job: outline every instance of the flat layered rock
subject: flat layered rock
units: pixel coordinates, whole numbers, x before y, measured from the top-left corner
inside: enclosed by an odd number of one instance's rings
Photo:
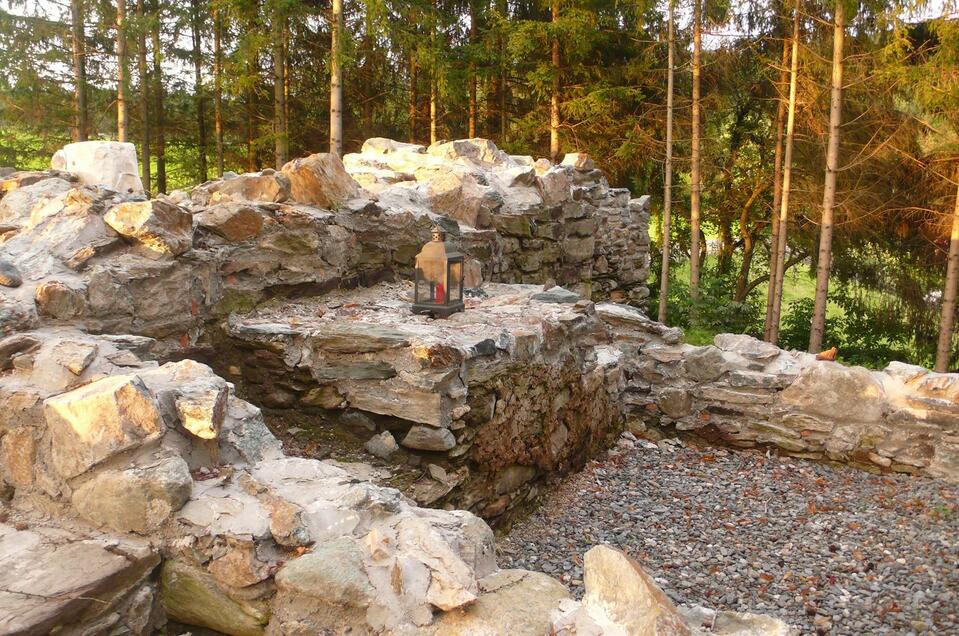
[[[87,622],[93,617],[108,614],[117,600],[141,584],[159,562],[159,556],[147,542],[107,537],[88,539],[53,530],[17,530],[5,524],[0,524],[0,633],[14,635],[46,635],[70,626],[82,619]]]

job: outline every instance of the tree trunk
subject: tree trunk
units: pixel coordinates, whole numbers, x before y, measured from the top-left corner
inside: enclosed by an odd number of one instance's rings
[[[476,137],[477,103],[477,85],[476,64],[474,59],[475,53],[472,47],[475,47],[477,32],[477,21],[475,0],[470,0],[469,5],[469,16],[470,20],[469,33],[469,42],[471,46],[470,54],[469,73],[469,103],[468,126],[468,136],[472,138]]]
[[[198,146],[198,179],[201,183],[206,181],[208,177],[207,160],[207,136],[205,114],[205,103],[202,76],[202,50],[201,27],[202,14],[199,5],[199,0],[191,0],[192,17],[191,24],[193,49],[192,54],[194,69],[194,85],[197,114]]]
[[[273,4],[272,29],[272,47],[274,91],[274,126],[275,166],[278,171],[287,161],[288,152],[287,129],[285,119],[286,114],[285,97],[285,66],[283,58],[283,41],[286,22],[281,3],[277,2]]]
[[[822,216],[820,234],[815,302],[811,326],[810,341],[808,351],[814,353],[821,351],[825,326],[832,247],[833,222],[839,152],[842,98],[844,25],[844,11],[842,0],[836,0],[835,10],[831,97],[830,104],[829,136],[828,140]]]
[[[431,15],[430,38],[430,144],[435,144],[438,140],[438,94],[439,54],[437,46],[437,33],[439,22],[439,14],[438,0],[434,0]]]
[[[507,93],[508,89],[508,73],[507,68],[505,39],[501,32],[498,37],[499,65],[499,80],[500,88],[498,97],[499,113],[499,128],[500,146],[502,146],[507,142],[508,122],[508,113],[507,111],[508,99]],[[507,0],[497,0],[497,7],[498,11],[504,20],[508,20],[508,7]]]
[[[87,141],[89,128],[88,121],[87,88],[84,16],[82,0],[71,0],[71,9],[72,57],[74,80],[74,99],[75,131],[74,140],[79,141]]]
[[[551,7],[551,20],[553,29],[551,49],[552,83],[550,110],[550,157],[554,163],[558,163],[560,159],[560,140],[559,136],[560,118],[560,45],[557,31],[559,18],[559,0],[552,0]]]
[[[957,283],[959,283],[959,166],[956,171],[957,193],[954,209],[948,263],[943,295],[943,299],[940,326],[935,363],[935,371],[945,373],[948,369],[952,347],[953,331],[956,311]]]
[[[698,299],[700,275],[700,217],[701,195],[700,150],[700,95],[702,11],[701,0],[694,0],[693,23],[692,83],[691,168],[691,184],[690,229],[691,233],[690,294],[694,301]]]
[[[790,80],[785,146],[782,173],[781,196],[779,207],[779,225],[775,250],[775,268],[772,272],[770,286],[773,291],[768,334],[768,341],[774,344],[778,343],[781,322],[782,300],[785,272],[785,259],[787,243],[794,135],[798,77],[800,9],[798,0],[794,12],[790,74]]]
[[[153,85],[155,104],[154,111],[154,117],[156,125],[156,154],[157,158],[156,189],[158,193],[166,193],[167,189],[165,146],[165,130],[164,93],[162,69],[162,53],[160,35],[161,14],[160,9],[160,0],[153,0],[152,6],[153,18],[151,37],[152,51]]]
[[[674,77],[674,27],[673,0],[668,0],[668,58],[666,136],[666,152],[664,168],[664,198],[662,224],[662,258],[658,320],[662,323],[666,322],[669,286],[670,244],[672,196],[672,155],[673,133],[673,99]]]
[[[256,87],[259,71],[256,51],[250,41],[246,52],[247,90],[246,98],[247,170],[252,173],[258,169],[256,154]],[[247,37],[256,32],[256,15],[259,9],[257,3],[247,21]]]
[[[409,128],[408,139],[409,143],[416,143],[417,133],[418,92],[417,88],[418,78],[417,66],[412,53],[410,53],[409,58],[410,89],[408,110]]]
[[[216,151],[216,168],[218,177],[222,177],[224,170],[224,149],[222,107],[222,68],[223,64],[222,57],[222,10],[216,5],[213,10],[214,32],[214,119]]]
[[[343,16],[343,0],[332,0],[332,11],[331,66],[330,126],[330,152],[342,157],[343,147],[342,78],[342,49],[341,40],[343,36],[344,25]]]
[[[151,193],[151,150],[150,146],[151,132],[151,127],[149,101],[150,96],[149,81],[147,70],[147,52],[145,22],[144,0],[136,0],[138,47],[137,56],[140,87],[140,113],[142,132],[141,150],[142,182],[146,193]]]
[[[744,303],[748,294],[747,289],[750,271],[755,249],[755,240],[753,234],[749,230],[749,213],[759,195],[767,188],[766,184],[761,182],[754,189],[749,198],[743,206],[740,212],[739,223],[739,230],[743,243],[742,261],[736,281],[734,297],[734,301],[738,303]]]
[[[786,101],[783,97],[783,89],[788,80],[788,71],[786,66],[789,61],[790,43],[788,39],[784,37],[779,79],[777,86],[778,99],[776,123],[776,131],[777,137],[774,160],[773,205],[771,216],[771,225],[769,256],[769,263],[770,281],[774,280],[778,262],[778,237],[779,233],[782,185],[782,166],[784,147],[784,129],[786,114]],[[775,285],[771,283],[767,287],[767,295],[764,328],[764,338],[769,342],[775,292]]]
[[[127,141],[127,67],[126,35],[125,30],[126,0],[118,0],[116,6],[116,38],[115,42],[117,62],[117,139],[122,142]]]

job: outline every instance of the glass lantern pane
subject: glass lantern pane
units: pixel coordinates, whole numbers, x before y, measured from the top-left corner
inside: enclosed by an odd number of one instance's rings
[[[433,302],[432,284],[425,276],[421,268],[417,268],[416,273],[415,302],[420,303]]]
[[[449,263],[449,290],[450,302],[456,302],[461,301],[463,292],[461,283],[463,270],[463,263],[458,261]]]

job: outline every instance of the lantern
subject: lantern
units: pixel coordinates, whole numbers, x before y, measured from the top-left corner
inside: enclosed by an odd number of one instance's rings
[[[414,301],[412,311],[418,314],[430,314],[444,318],[463,309],[464,255],[456,250],[451,244],[446,242],[446,233],[438,226],[432,229],[432,240],[425,245],[416,257],[415,266],[415,280]]]

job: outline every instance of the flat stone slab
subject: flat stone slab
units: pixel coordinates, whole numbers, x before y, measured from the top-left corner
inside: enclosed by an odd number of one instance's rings
[[[114,599],[118,599],[142,580],[159,562],[159,556],[147,542],[101,536],[94,538],[73,536],[64,531],[44,528],[22,530],[0,523],[0,635],[42,635],[52,633],[84,615],[108,611]]]

